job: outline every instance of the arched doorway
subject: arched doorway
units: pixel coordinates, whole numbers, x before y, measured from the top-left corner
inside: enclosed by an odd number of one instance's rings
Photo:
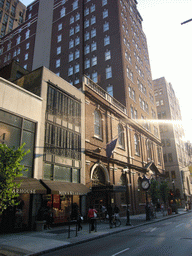
[[[102,216],[101,215],[101,208],[103,204],[106,208],[110,201],[110,196],[107,190],[106,191],[106,187],[110,182],[108,171],[106,167],[101,163],[95,163],[91,169],[91,175],[92,187],[92,191],[89,195],[88,200],[88,208],[89,208],[91,204],[98,212],[98,217]]]

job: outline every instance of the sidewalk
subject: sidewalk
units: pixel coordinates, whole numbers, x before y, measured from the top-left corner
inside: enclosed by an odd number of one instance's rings
[[[102,237],[107,236],[113,233],[121,232],[128,229],[134,228],[138,226],[145,225],[167,219],[179,216],[180,215],[190,213],[183,209],[179,209],[178,214],[173,213],[172,215],[164,216],[159,212],[156,217],[156,218],[146,222],[146,214],[134,215],[130,216],[130,226],[126,226],[126,217],[121,217],[121,226],[117,228],[110,228],[108,223],[105,223],[98,221],[97,228],[97,232],[93,231],[89,234],[89,226],[87,223],[82,225],[83,229],[77,232],[77,237],[76,234],[76,229],[75,225],[71,226],[70,238],[68,238],[68,226],[57,227],[47,230],[39,232],[35,231],[29,232],[25,232],[14,234],[10,234],[0,235],[0,256],[19,256],[24,255],[28,256],[37,255],[41,255],[45,252],[49,252],[57,249],[76,244],[81,243]]]

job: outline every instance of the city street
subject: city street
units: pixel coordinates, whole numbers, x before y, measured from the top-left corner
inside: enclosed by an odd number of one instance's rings
[[[176,256],[185,255],[187,256],[192,255],[192,213],[186,215],[180,216],[155,223],[150,225],[146,225],[133,229],[132,229],[92,241],[84,243],[46,254],[44,255],[51,256],[55,255],[59,256],[64,255],[68,256],[95,255],[115,256],[118,255],[122,256],[125,255],[153,255],[158,256],[167,255],[171,256],[172,255]]]

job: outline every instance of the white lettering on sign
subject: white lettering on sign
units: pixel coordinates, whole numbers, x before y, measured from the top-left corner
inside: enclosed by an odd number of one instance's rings
[[[28,189],[16,188],[18,189],[14,189],[13,192],[13,193],[24,194],[36,194],[36,190],[34,189]]]

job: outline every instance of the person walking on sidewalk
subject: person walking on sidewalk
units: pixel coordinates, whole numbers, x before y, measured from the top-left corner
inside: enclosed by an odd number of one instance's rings
[[[88,212],[88,218],[90,222],[91,226],[91,230],[92,232],[95,228],[95,219],[96,215],[94,215],[98,213],[97,212],[93,207],[94,206],[90,206],[90,208]]]

